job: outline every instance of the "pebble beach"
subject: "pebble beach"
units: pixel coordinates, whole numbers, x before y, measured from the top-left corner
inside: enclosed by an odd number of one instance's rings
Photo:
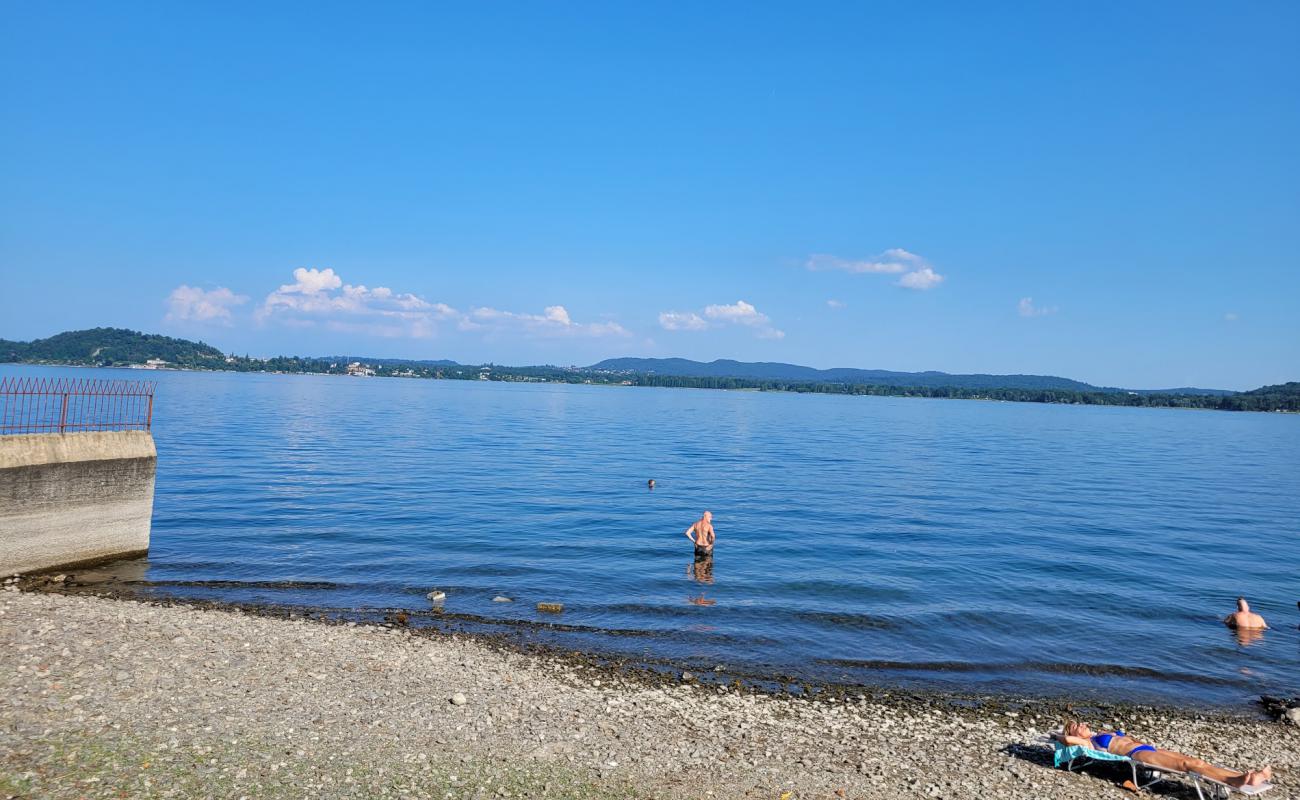
[[[747,691],[676,675],[656,681],[556,656],[513,650],[459,635],[421,635],[403,628],[275,618],[237,611],[18,590],[11,585],[0,597],[0,669],[6,701],[0,708],[0,798],[344,798],[902,798],[1129,798],[1114,767],[1076,775],[1054,770],[1042,736],[1071,711],[1059,702],[953,704],[940,697],[841,695],[819,700]],[[1168,708],[1093,707],[1093,725],[1120,725],[1140,738],[1238,769],[1271,763],[1276,773],[1271,798],[1300,797],[1300,728],[1240,715]],[[1168,782],[1154,788],[1162,796],[1196,797],[1192,788]]]

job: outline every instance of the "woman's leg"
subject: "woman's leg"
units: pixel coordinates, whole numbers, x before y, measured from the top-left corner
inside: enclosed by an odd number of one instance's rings
[[[1172,751],[1158,750],[1154,751],[1143,751],[1132,755],[1133,759],[1156,768],[1170,769],[1185,772],[1192,772],[1232,786],[1255,785],[1271,778],[1271,770],[1266,766],[1263,770],[1244,773],[1215,766],[1203,760]]]

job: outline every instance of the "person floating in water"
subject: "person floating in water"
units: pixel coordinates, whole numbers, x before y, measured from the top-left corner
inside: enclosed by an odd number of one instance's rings
[[[1167,769],[1194,773],[1237,788],[1257,786],[1270,780],[1272,773],[1270,768],[1242,772],[1217,767],[1197,758],[1142,743],[1120,731],[1111,731],[1094,734],[1084,722],[1071,721],[1066,723],[1062,733],[1053,733],[1052,738],[1068,746],[1082,746],[1127,757],[1157,769]]]
[[[654,479],[649,479],[647,485],[649,490],[655,489],[656,483]]]
[[[1240,630],[1267,630],[1268,626],[1262,616],[1251,611],[1247,600],[1243,597],[1237,597],[1237,611],[1228,615],[1223,621],[1227,626]]]
[[[716,539],[716,535],[711,522],[712,516],[711,511],[705,510],[699,519],[686,529],[685,536],[692,541],[696,558],[702,558],[711,557]]]

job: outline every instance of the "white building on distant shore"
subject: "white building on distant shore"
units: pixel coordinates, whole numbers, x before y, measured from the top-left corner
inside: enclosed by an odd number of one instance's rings
[[[145,364],[132,364],[130,368],[139,369],[162,369],[168,367],[168,362],[162,359],[154,358],[146,360]]]

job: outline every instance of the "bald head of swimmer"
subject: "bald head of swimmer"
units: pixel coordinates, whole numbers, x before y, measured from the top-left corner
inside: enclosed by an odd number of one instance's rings
[[[1238,597],[1236,601],[1237,607],[1238,612],[1249,612],[1250,608],[1247,600],[1243,597]]]
[[[705,510],[702,515],[702,519],[706,521],[706,522],[711,521],[712,515],[711,511]]]

